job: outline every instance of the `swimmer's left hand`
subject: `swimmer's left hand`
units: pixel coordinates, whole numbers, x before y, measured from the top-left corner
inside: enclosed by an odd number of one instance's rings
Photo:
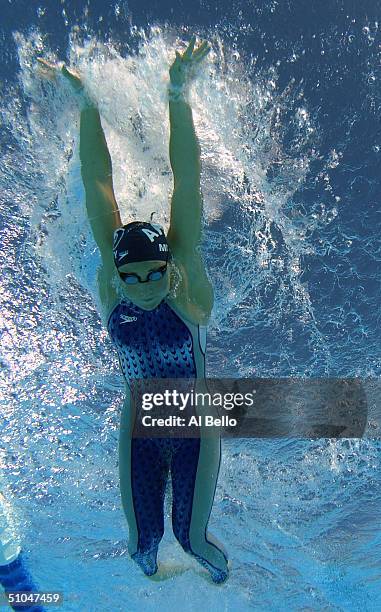
[[[196,76],[197,68],[205,57],[210,52],[211,48],[206,40],[194,51],[194,48],[196,40],[196,36],[192,36],[191,40],[183,55],[176,51],[176,58],[169,70],[171,85],[176,89],[181,89],[192,79]]]

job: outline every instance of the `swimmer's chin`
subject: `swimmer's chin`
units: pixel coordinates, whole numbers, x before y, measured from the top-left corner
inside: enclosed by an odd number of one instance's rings
[[[139,305],[139,309],[140,308],[143,310],[147,311],[151,311],[155,309],[158,305],[158,304],[153,305],[155,306],[148,306],[150,307],[143,305]]]
[[[151,311],[155,309],[161,303],[163,298],[158,298],[160,299],[155,298],[157,299],[148,300],[144,302],[139,302],[138,307],[146,311]]]
[[[158,307],[168,296],[170,294],[160,294],[162,295],[157,295],[150,298],[135,300],[130,297],[128,299],[139,308],[145,311],[151,311]]]

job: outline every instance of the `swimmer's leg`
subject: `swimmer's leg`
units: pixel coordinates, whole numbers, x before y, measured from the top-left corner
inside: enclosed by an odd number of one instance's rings
[[[224,582],[228,576],[227,556],[221,545],[206,531],[213,503],[220,463],[221,451],[220,439],[211,437],[207,438],[183,439],[181,444],[173,456],[171,465],[173,494],[172,523],[175,536],[185,551],[195,557],[196,560],[208,570],[212,579],[216,583]]]
[[[164,532],[164,502],[165,488],[168,475],[170,460],[169,456],[165,449],[160,447],[159,440],[143,439],[132,439],[128,411],[122,413],[119,443],[119,462],[120,488],[123,508],[126,516],[129,528],[129,540],[128,549],[132,559],[136,561],[146,575],[154,575],[157,570],[157,556],[158,546]]]

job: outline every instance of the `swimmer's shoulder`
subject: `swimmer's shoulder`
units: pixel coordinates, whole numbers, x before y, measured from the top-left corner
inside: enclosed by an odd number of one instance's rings
[[[176,297],[166,297],[168,304],[184,318],[196,325],[207,326],[210,318],[214,300],[213,289],[206,274],[201,257],[198,256],[189,262],[183,257],[175,253],[173,257],[173,265],[179,271],[178,279],[178,283],[176,287]]]
[[[113,261],[109,264],[111,265],[102,264],[98,271],[97,280],[99,294],[101,306],[101,317],[103,322],[107,327],[111,316],[115,309],[121,302],[122,300],[117,290],[117,283],[118,279],[116,278],[115,267]]]
[[[190,325],[195,326],[207,327],[210,317],[210,313],[206,312],[202,309],[196,304],[188,302],[183,301],[183,300],[170,297],[167,297],[165,301],[170,307],[185,323]]]
[[[198,249],[192,249],[187,251],[170,244],[173,268],[177,271],[176,277],[176,296],[175,300],[181,310],[186,313],[192,320],[196,319],[206,323],[210,316],[214,302],[214,294],[212,285],[208,277],[201,253]]]

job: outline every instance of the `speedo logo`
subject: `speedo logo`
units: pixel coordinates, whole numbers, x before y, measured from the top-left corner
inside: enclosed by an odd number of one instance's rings
[[[128,323],[135,321],[137,321],[137,317],[135,316],[129,316],[121,314],[120,317],[120,322],[121,324]]]

